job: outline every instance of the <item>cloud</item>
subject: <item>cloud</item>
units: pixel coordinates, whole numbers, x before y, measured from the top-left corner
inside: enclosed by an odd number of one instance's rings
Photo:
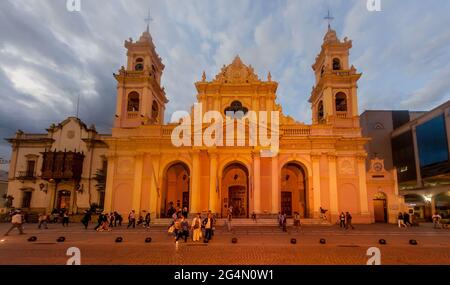
[[[300,121],[311,122],[311,113],[308,101],[314,80],[311,66],[319,52],[327,25],[323,18],[329,8],[335,18],[332,25],[342,39],[345,35],[352,39],[351,62],[363,74],[358,86],[360,113],[366,109],[428,109],[449,99],[450,35],[447,12],[450,8],[450,2],[407,1],[382,0],[382,12],[368,12],[365,1],[349,0],[287,0],[267,1],[249,0],[239,1],[219,0],[162,1],[134,0],[82,0],[82,13],[71,13],[66,10],[65,1],[39,0],[2,0],[0,5],[0,134],[2,138],[12,136],[17,129],[33,132],[41,132],[52,123],[75,114],[77,98],[80,97],[80,117],[88,124],[95,123],[100,132],[110,132],[115,107],[116,83],[112,75],[126,62],[126,51],[123,45],[125,39],[139,37],[145,28],[145,19],[149,7],[153,19],[150,29],[157,50],[166,66],[162,82],[170,101],[166,110],[166,120],[175,110],[189,110],[196,97],[194,82],[200,79],[204,69],[209,80],[213,78],[224,64],[229,64],[237,53],[245,63],[253,65],[260,78],[266,78],[268,70],[279,84],[277,101],[283,106],[283,111]],[[9,157],[9,148],[3,140],[0,144],[0,156]]]

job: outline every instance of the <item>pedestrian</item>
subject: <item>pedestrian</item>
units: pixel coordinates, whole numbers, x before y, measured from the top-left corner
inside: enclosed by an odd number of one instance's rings
[[[212,236],[212,230],[214,226],[214,224],[213,219],[211,214],[208,214],[207,218],[204,219],[203,223],[205,230],[205,242],[209,242],[211,240]]]
[[[193,241],[200,241],[200,240],[202,236],[201,224],[201,220],[200,213],[197,213],[196,217],[193,220],[191,226],[192,232],[193,230],[192,237]]]
[[[412,226],[411,222],[410,221],[410,215],[406,212],[404,212],[403,217],[404,224],[407,226]]]
[[[280,228],[282,228],[283,222],[283,217],[280,211],[278,214],[278,223]]]
[[[179,238],[183,238],[186,243],[189,236],[189,224],[187,220],[184,216],[181,216],[180,221],[180,228],[177,235],[176,241],[178,241]]]
[[[283,213],[281,218],[282,220],[282,226],[283,232],[287,232],[287,217],[286,213]]]
[[[15,228],[18,228],[20,235],[24,235],[22,224],[23,224],[23,220],[22,215],[20,210],[16,210],[13,216],[12,217],[11,223],[12,225],[10,229],[6,232],[4,236],[8,236],[11,231]]]
[[[84,215],[81,221],[81,222],[84,226],[86,230],[87,230],[89,223],[91,220],[91,212],[89,210],[85,210],[84,213]]]
[[[133,210],[129,213],[128,220],[128,224],[127,229],[131,227],[132,225],[133,229],[134,229],[136,225],[136,221],[135,210]]]
[[[435,230],[437,228],[442,228],[442,226],[440,222],[442,218],[439,214],[438,212],[435,212],[433,216],[432,215],[432,219],[434,226]]]
[[[350,213],[348,212],[346,212],[346,222],[345,220],[346,224],[346,228],[347,230],[350,226],[353,230],[355,229],[353,225],[352,224],[352,217]]]
[[[69,214],[67,210],[66,209],[63,213],[62,223],[63,227],[66,226],[68,227],[69,225]]]
[[[175,221],[174,219],[173,229],[173,233],[175,242],[178,242],[178,238],[181,231],[181,223],[180,219],[176,219]]]
[[[115,215],[112,211],[109,215],[109,227],[113,227],[116,225],[115,216]]]
[[[117,212],[115,210],[114,215],[115,213],[114,225],[116,228],[117,224],[116,224],[117,222],[120,228],[122,225],[123,218],[122,215],[121,215]]]
[[[300,215],[298,212],[295,212],[294,215],[294,226],[299,227],[301,226]]]
[[[188,210],[188,208],[186,207],[184,207],[182,211],[182,216],[184,216],[186,220],[188,217],[188,213],[189,215]]]
[[[144,227],[144,219],[142,215],[140,215],[137,221],[137,226],[141,226]]]
[[[345,226],[346,223],[345,221],[346,219],[346,214],[345,216],[344,212],[341,212],[340,216],[339,217],[340,228],[342,229],[346,228],[346,224]]]
[[[232,205],[229,205],[227,213],[227,217],[229,222],[230,222],[232,221],[233,209]]]
[[[42,225],[44,225],[46,230],[47,228],[48,230],[47,220],[48,222],[48,217],[46,213],[46,212],[40,214],[38,220],[39,224],[38,225],[38,229],[41,229]]]
[[[150,210],[148,210],[147,214],[145,216],[145,223],[144,227],[147,229],[151,228],[150,227],[150,223],[151,219]]]
[[[253,221],[256,223],[257,223],[257,216],[255,212],[253,211],[251,216]]]
[[[399,228],[404,227],[408,227],[404,224],[404,220],[403,213],[401,212],[399,212],[398,217],[398,226]]]

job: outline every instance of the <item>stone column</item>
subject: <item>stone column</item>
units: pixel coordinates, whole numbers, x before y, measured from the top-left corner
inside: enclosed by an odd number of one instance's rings
[[[336,162],[336,155],[334,154],[328,154],[329,172],[329,184],[330,206],[330,214],[334,217],[330,217],[333,221],[333,218],[338,216],[339,215],[338,210],[338,194],[337,183]]]
[[[260,190],[260,153],[258,152],[254,152],[253,155],[253,205],[254,205],[253,209],[256,214],[260,214],[261,212],[260,195],[261,197]]]
[[[218,181],[217,172],[217,154],[215,153],[210,153],[210,182],[209,203],[209,210],[211,210],[213,214],[214,213],[219,213],[218,202],[218,193],[217,189],[218,185],[217,186]]]
[[[280,210],[280,203],[279,198],[280,192],[279,185],[280,179],[278,163],[278,155],[276,155],[272,157],[272,163],[271,167],[272,179],[271,187],[272,193],[271,191],[272,197],[272,204],[271,213],[273,214],[277,214]]]
[[[161,194],[159,193],[163,190],[159,189],[160,186],[159,183],[159,157],[152,155],[150,160],[152,173],[150,173],[151,177],[149,207],[152,216],[150,217],[154,218],[159,217],[161,210],[158,206],[158,200]],[[153,216],[153,212],[155,213]]]
[[[313,174],[312,172],[313,182],[313,195],[314,201],[313,203],[314,207],[313,211],[314,215],[314,218],[319,218],[320,216],[321,199],[320,188],[320,156],[319,154],[315,154],[311,156],[312,162],[312,168]]]
[[[201,212],[200,205],[200,164],[199,151],[194,151],[192,154],[193,170],[191,175],[192,179],[191,195],[190,204],[191,209],[189,209],[190,214],[191,213],[196,213]]]
[[[365,161],[366,157],[365,155],[361,155],[357,157],[358,171],[359,181],[359,185],[360,203],[361,215],[369,215],[368,202],[367,186]]]
[[[418,146],[417,141],[416,130],[416,126],[413,126],[412,129],[413,140],[414,154],[416,168],[417,186],[419,188],[423,186],[422,184],[422,180],[420,168],[420,163]]]
[[[140,214],[141,204],[142,183],[143,169],[143,155],[144,154],[140,153],[135,155],[135,161],[134,182],[132,198],[132,209],[136,211],[134,212],[138,215]]]
[[[115,156],[110,155],[109,157],[108,155],[107,174],[107,178],[105,192],[105,196],[104,209],[106,212],[110,212],[114,211],[113,204],[114,189],[113,189],[115,173],[115,168],[117,157]]]

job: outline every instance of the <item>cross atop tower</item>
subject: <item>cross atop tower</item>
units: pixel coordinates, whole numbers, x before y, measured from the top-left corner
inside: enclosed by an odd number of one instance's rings
[[[323,18],[328,21],[328,29],[332,28],[331,27],[331,23],[334,19],[334,17],[332,17],[329,10],[328,11],[326,17]]]
[[[147,24],[147,32],[149,32],[149,28],[150,22],[154,21],[153,20],[153,18],[152,18],[150,13],[150,9],[148,9],[148,14],[146,18],[144,19]]]

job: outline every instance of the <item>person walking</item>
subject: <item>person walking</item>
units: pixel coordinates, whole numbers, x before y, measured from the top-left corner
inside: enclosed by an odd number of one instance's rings
[[[205,229],[205,241],[206,243],[210,241],[212,237],[212,231],[214,224],[213,219],[211,214],[208,214],[207,218],[205,218],[204,222],[203,220],[203,224]]]
[[[410,215],[406,212],[404,212],[403,217],[404,224],[407,226],[412,226],[412,223],[410,221]]]
[[[346,216],[343,211],[342,213],[341,211],[341,213],[339,217],[339,224],[341,229],[345,229],[346,225],[344,224],[346,224],[345,219],[346,221]]]
[[[441,224],[440,222],[442,218],[439,214],[438,212],[435,212],[433,216],[432,215],[433,226],[434,224],[434,229],[438,228],[442,228]]]
[[[253,221],[256,223],[257,223],[257,216],[255,212],[253,211],[251,216]]]
[[[281,218],[282,220],[282,228],[283,232],[287,232],[287,217],[286,213],[283,213]]]
[[[20,210],[16,210],[14,215],[12,217],[11,223],[12,225],[10,229],[4,234],[4,236],[8,236],[11,231],[15,228],[16,228],[19,230],[19,234],[22,235],[24,235],[22,224],[23,224],[23,220],[22,215]]]
[[[404,224],[404,220],[403,213],[401,212],[399,212],[398,217],[398,226],[399,228],[404,227],[408,227]]]
[[[39,215],[38,221],[39,225],[38,223],[38,229],[41,229],[42,225],[44,225],[46,230],[47,228],[48,230],[47,220],[48,222],[48,217],[46,213],[44,212]]]
[[[151,218],[150,210],[149,210],[146,215],[145,217],[145,221],[144,226],[147,230],[148,229],[150,228]]]
[[[114,227],[116,223],[115,220],[115,215],[112,211],[110,214],[109,212],[109,222],[108,226],[112,228],[113,227]]]
[[[188,213],[188,208],[186,207],[185,206],[182,210],[182,217],[183,215],[186,220],[188,217],[189,211]]]
[[[228,208],[227,217],[229,222],[233,221],[232,220],[233,211],[233,207],[230,205]]]
[[[278,214],[278,223],[280,228],[282,228],[283,222],[283,217],[280,211]]]
[[[87,231],[89,223],[91,220],[91,214],[89,210],[86,210],[84,213],[84,215],[81,221],[81,222],[84,226],[84,227]]]
[[[201,223],[202,223],[201,220],[200,213],[197,213],[196,217],[193,220],[191,226],[192,232],[193,230],[192,237],[193,241],[200,241],[200,240],[202,236]]]
[[[346,212],[345,223],[346,221],[346,228],[347,230],[350,226],[353,230],[355,229],[353,225],[352,224],[352,217],[350,213],[348,212]]]
[[[133,229],[134,229],[136,225],[136,219],[135,210],[132,210],[129,214],[128,219],[129,223],[128,224],[127,229],[131,227],[132,225]]]
[[[300,215],[298,212],[295,212],[294,215],[294,226],[299,227],[301,226]]]
[[[62,223],[63,227],[66,226],[68,227],[69,225],[69,215],[67,210],[65,210],[63,214]]]

